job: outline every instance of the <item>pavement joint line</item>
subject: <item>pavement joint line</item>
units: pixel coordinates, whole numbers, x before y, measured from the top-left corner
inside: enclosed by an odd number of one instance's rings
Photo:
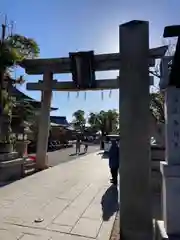
[[[76,225],[82,217],[83,215],[91,204],[92,204],[93,200],[95,199],[99,192],[99,190],[103,187],[99,187],[96,194],[92,199],[89,204],[85,209],[79,218],[74,225],[70,232],[72,235],[72,232]],[[100,226],[99,230],[96,236],[96,239],[100,231],[101,227],[103,223],[103,220]],[[93,218],[88,218],[84,217],[87,219],[91,219]]]
[[[84,187],[86,188],[82,190],[75,198],[76,199],[74,199],[61,211],[56,217],[52,219],[51,223],[53,223],[55,219],[59,217],[61,213],[62,214],[75,200],[87,189],[88,189],[91,184],[92,183],[88,184],[88,186]]]
[[[21,240],[25,235],[24,234],[17,239],[17,240]]]
[[[75,198],[76,199],[74,199],[70,202],[69,203],[58,215],[51,220],[51,223],[53,223],[55,219],[67,209],[80,195],[93,184],[92,183],[88,184],[85,188],[85,189],[82,190]],[[30,226],[23,224],[25,225],[21,224],[23,225],[19,224],[16,224],[8,222],[5,221],[6,224],[15,225],[19,225],[17,226],[21,225],[20,226],[28,227]],[[33,226],[35,227],[31,227],[33,228],[44,229],[44,227],[39,227]],[[50,202],[50,201],[45,205],[43,206],[46,207]],[[48,225],[45,227],[48,227],[49,223]],[[55,198],[57,198],[56,196]],[[63,200],[65,200],[64,198]]]
[[[21,227],[28,230],[29,229],[35,229],[40,230],[44,232],[53,232],[60,233],[71,236],[77,236],[82,238],[86,237],[84,238],[92,239],[96,239],[96,238],[88,236],[88,237],[84,235],[81,235],[69,232],[70,233],[65,232],[52,229],[42,228],[44,227],[28,226],[20,224],[12,223],[6,223],[7,225],[18,226],[16,227]],[[22,230],[22,234],[30,235],[35,236],[42,236],[40,235],[31,233],[25,232]],[[1,230],[6,230],[7,232],[7,229],[3,229]]]
[[[97,190],[97,192],[88,205],[82,213],[74,225],[69,233],[61,231],[47,229],[47,228],[49,224],[45,227],[38,226],[38,223],[37,226],[29,226],[25,224],[19,224],[7,222],[5,220],[5,224],[14,226],[18,226],[26,228],[35,229],[37,229],[50,232],[52,231],[55,232],[64,233],[68,235],[71,235],[83,237],[88,237],[86,236],[80,235],[72,233],[72,232],[76,225],[82,217],[85,212],[91,204],[98,194],[101,188],[100,186]],[[86,190],[91,186],[92,186],[92,183],[89,183],[87,187],[80,192],[77,197],[64,208],[55,218],[53,218],[50,224],[53,224],[54,220],[68,208],[78,197],[79,196]],[[103,220],[100,226],[99,230],[96,236],[97,237],[99,233],[103,223]],[[88,238],[90,239],[94,239],[96,238],[90,237]],[[91,219],[92,218],[88,218],[84,217],[87,219]]]
[[[67,200],[69,199],[63,198],[56,196],[55,199],[63,200]],[[52,200],[51,198],[46,205],[41,208],[43,208],[50,204]],[[70,190],[73,189],[76,184],[78,184],[78,181],[74,184],[73,185],[70,189]],[[62,194],[61,193],[63,194],[64,193],[67,191],[65,190],[61,192],[58,193]],[[74,199],[71,201],[70,200],[70,204],[71,204]],[[62,209],[62,211],[63,211],[63,210]]]
[[[73,236],[75,236],[83,238],[92,239],[96,239],[97,237],[98,236],[94,237],[96,238],[84,235],[77,234],[73,233],[69,233],[68,235]]]
[[[78,181],[74,184],[73,184],[72,188],[71,186],[69,190],[73,189],[75,185],[76,185],[80,182]],[[83,189],[71,202],[75,200],[85,189]],[[65,200],[66,200],[68,199],[60,197],[56,197],[54,198]],[[66,191],[66,190],[62,192],[60,193],[65,193]],[[89,187],[90,184],[89,183],[87,187]]]

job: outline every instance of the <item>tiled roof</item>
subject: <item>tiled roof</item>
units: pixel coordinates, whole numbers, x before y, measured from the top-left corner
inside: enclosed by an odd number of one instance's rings
[[[17,98],[18,99],[23,99],[21,98],[26,99],[32,101],[37,101],[32,98],[28,96],[16,88],[17,87],[11,86],[10,92],[12,96]]]
[[[55,123],[62,126],[69,127],[69,124],[65,116],[50,116],[50,121],[53,123]]]
[[[16,88],[17,87],[12,86],[10,92],[12,97],[16,97],[17,100],[23,99],[27,101],[31,102],[32,105],[36,108],[40,108],[41,106],[41,102],[34,99],[28,96]],[[56,110],[59,108],[53,108],[52,106],[51,110]]]

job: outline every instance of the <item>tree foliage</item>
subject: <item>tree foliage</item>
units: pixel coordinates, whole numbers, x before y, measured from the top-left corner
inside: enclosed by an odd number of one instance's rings
[[[164,96],[164,92],[160,91],[159,87],[158,89],[159,90],[150,94],[150,109],[157,120],[159,122],[165,123],[164,108],[164,100],[165,102]],[[173,56],[175,52],[177,40],[175,38],[167,42],[167,40],[166,39],[165,45],[169,46],[168,47],[168,49],[166,53],[167,56]],[[160,61],[158,61],[155,67],[152,71],[150,71],[151,74],[159,79],[161,78],[161,72]],[[169,64],[168,62],[169,71],[171,71],[172,60],[170,58]],[[157,89],[156,86],[155,88]]]
[[[73,113],[73,124],[76,130],[83,131],[86,123],[85,114],[86,113],[82,110],[77,110],[77,111]]]
[[[119,121],[119,116],[118,112],[114,109],[113,110],[103,111],[103,110],[99,112],[91,112],[88,117],[87,123],[92,132],[96,132],[101,131],[102,135],[107,134],[113,133],[117,133],[118,129]],[[83,132],[85,128],[86,124],[85,113],[83,110],[77,110],[77,111],[73,113],[73,122],[75,129],[80,131]]]
[[[101,111],[99,113],[95,113],[91,112],[89,115],[88,122],[91,128],[95,131],[101,131],[102,135],[106,134],[115,133],[117,132],[119,121],[119,116],[118,112],[114,109],[115,110]]]
[[[13,54],[14,52],[16,59],[16,61],[22,60],[25,58],[34,58],[39,56],[40,51],[39,47],[34,39],[30,38],[28,38],[24,36],[17,34],[13,34],[15,35],[10,36],[6,39],[6,43],[9,47],[11,50]]]
[[[21,77],[17,79],[13,79],[9,70],[20,63],[24,58],[33,58],[38,56],[39,52],[39,47],[37,43],[33,39],[29,38],[23,36],[18,34],[8,36],[4,36],[0,41],[0,99],[1,121],[1,143],[10,141],[11,125],[13,107],[16,105],[17,110],[20,104],[22,108],[22,104],[16,103],[12,99],[9,92],[9,86],[16,84],[23,83],[23,78]]]
[[[156,117],[157,121],[160,122],[164,123],[165,122],[164,109],[164,93],[159,91],[155,93],[151,93],[150,98],[150,109],[155,117]]]
[[[30,104],[31,103],[23,99],[21,100],[15,100],[13,104],[13,109],[12,113],[13,117],[19,117],[23,120],[21,121],[28,121],[32,120],[35,116],[35,108]]]

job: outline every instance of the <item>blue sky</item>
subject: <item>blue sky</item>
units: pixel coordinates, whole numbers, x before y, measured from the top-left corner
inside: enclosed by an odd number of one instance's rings
[[[179,13],[180,5],[180,1],[176,0],[98,0],[13,0],[1,0],[1,10],[0,21],[2,22],[3,18],[3,14],[7,14],[8,20],[15,22],[14,31],[23,35],[34,38],[39,44],[41,52],[40,57],[63,57],[68,56],[68,52],[84,50],[93,50],[97,53],[109,53],[118,51],[118,26],[123,23],[135,19],[146,20],[150,21],[150,46],[154,47],[162,45],[163,41],[162,37],[164,26],[172,24],[180,24],[180,17]],[[109,99],[109,91],[105,92],[103,100],[101,98],[101,92],[87,92],[85,101],[84,93],[80,93],[78,99],[76,93],[71,93],[68,101],[68,93],[54,92],[53,95],[52,105],[60,109],[51,115],[65,115],[70,121],[72,117],[72,113],[78,109],[82,109],[87,112],[94,111],[98,111],[102,109],[106,110],[112,108],[118,108],[118,92],[113,90]],[[26,91],[26,85],[18,87],[24,92],[38,100],[40,99],[40,92]],[[116,72],[104,72],[98,75],[99,78],[104,78],[115,77],[119,74]],[[26,76],[26,82],[38,81],[43,76]],[[71,79],[71,75],[57,75],[55,79],[62,80]],[[16,76],[20,74],[19,70],[16,70]]]

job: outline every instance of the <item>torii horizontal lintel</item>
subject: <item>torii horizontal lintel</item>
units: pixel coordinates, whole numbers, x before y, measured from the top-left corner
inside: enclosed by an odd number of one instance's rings
[[[96,88],[78,89],[76,88],[75,84],[71,81],[61,82],[56,81],[58,80],[53,80],[52,83],[52,90],[55,91],[66,91],[70,92],[85,91],[91,91],[106,90],[115,89],[119,89],[119,78],[115,79],[107,79],[97,80],[96,83]],[[44,87],[43,81],[40,81],[36,83],[27,83],[26,87],[28,91],[29,90],[36,91],[41,91],[45,90]],[[149,76],[150,85],[153,85],[153,76]]]
[[[23,61],[20,65],[24,68],[27,74],[35,75],[42,74],[46,71],[50,71],[54,73],[54,74],[63,73],[71,73],[70,60],[67,56],[66,58],[58,58],[38,59],[27,59]],[[95,67],[96,71],[98,71],[119,70],[120,65],[121,55],[118,53],[113,53],[109,54],[103,54],[95,55]],[[149,65],[154,67],[155,63],[155,59],[157,59],[162,58],[165,54],[167,50],[168,46],[163,46],[155,48],[149,49]]]

